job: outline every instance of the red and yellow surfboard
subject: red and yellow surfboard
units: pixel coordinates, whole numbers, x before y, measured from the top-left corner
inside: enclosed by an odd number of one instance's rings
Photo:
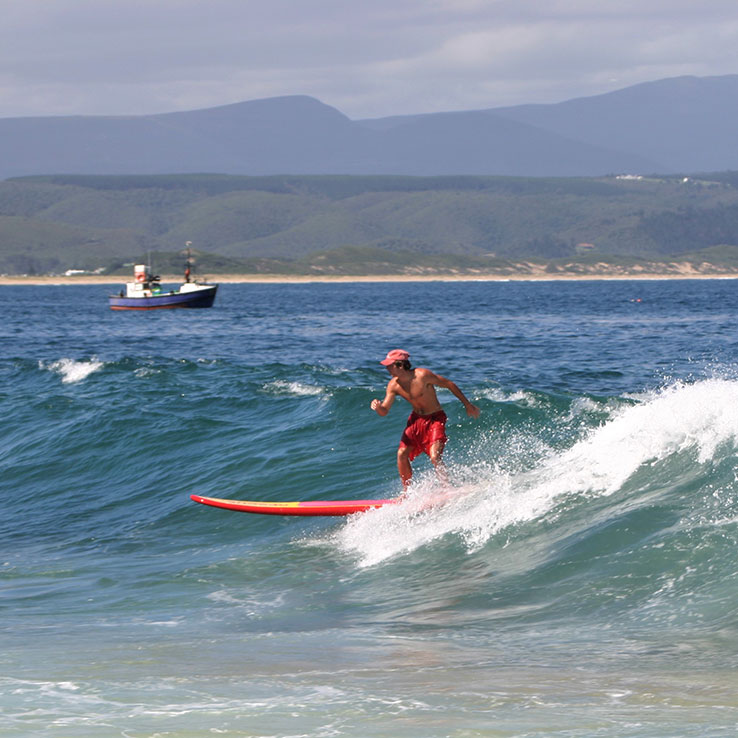
[[[345,516],[399,502],[401,498],[364,500],[324,501],[267,502],[259,501],[246,501],[208,497],[192,494],[191,499],[196,502],[206,505],[231,510],[256,514],[299,516]]]

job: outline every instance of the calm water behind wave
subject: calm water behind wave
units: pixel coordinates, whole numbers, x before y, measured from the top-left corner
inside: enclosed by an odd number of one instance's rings
[[[0,449],[1,539],[0,736],[418,736],[733,736],[738,725],[735,595],[738,513],[735,466],[738,432],[737,287],[727,281],[648,282],[223,285],[213,310],[124,314],[108,310],[105,287],[1,287],[0,400],[4,427]],[[450,393],[440,396],[450,417],[447,459],[459,495],[442,507],[419,510],[437,483],[421,461],[409,503],[344,520],[258,517],[204,508],[189,501],[190,492],[246,499],[331,499],[393,496],[399,492],[393,455],[408,411],[399,401],[386,419],[369,412],[371,398],[382,395],[387,377],[377,360],[398,345],[410,351],[414,360],[454,379],[484,412],[478,421],[468,419]]]

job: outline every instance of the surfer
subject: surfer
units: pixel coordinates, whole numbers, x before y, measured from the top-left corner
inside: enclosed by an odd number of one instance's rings
[[[470,402],[454,382],[425,368],[412,368],[409,353],[403,350],[396,349],[390,351],[380,363],[387,368],[392,377],[387,386],[385,398],[381,401],[377,399],[372,400],[370,407],[380,416],[386,416],[398,395],[410,403],[412,410],[400,441],[397,456],[398,470],[403,486],[408,488],[412,475],[411,463],[420,453],[427,453],[441,479],[446,479],[442,456],[447,439],[445,428],[447,417],[438,400],[435,387],[441,387],[450,390],[463,404],[469,417],[477,418],[480,413],[479,408]]]

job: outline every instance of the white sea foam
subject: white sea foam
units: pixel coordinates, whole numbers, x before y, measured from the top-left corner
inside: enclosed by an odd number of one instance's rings
[[[530,469],[511,471],[495,466],[486,468],[482,459],[474,468],[476,479],[460,486],[456,495],[443,504],[422,509],[419,500],[439,494],[435,481],[425,480],[415,485],[406,503],[380,509],[352,518],[334,534],[334,542],[342,550],[358,557],[360,564],[366,566],[409,552],[447,535],[456,535],[471,552],[483,545],[494,535],[551,514],[559,503],[570,497],[603,496],[614,494],[640,469],[679,453],[693,453],[695,462],[702,464],[712,460],[721,445],[738,445],[738,381],[711,379],[691,384],[678,383],[645,397],[641,403],[615,409],[605,423],[589,432],[565,451],[551,451]],[[469,477],[468,470],[461,470],[461,477]]]
[[[91,374],[97,371],[103,367],[105,363],[95,358],[85,361],[80,361],[67,358],[64,358],[57,361],[48,363],[39,362],[39,367],[56,373],[60,375],[63,383],[74,383],[82,381]]]
[[[572,402],[569,414],[570,419],[582,414],[596,412],[602,410],[603,406],[599,404],[592,399],[587,397],[578,397]]]
[[[279,395],[308,396],[318,396],[325,393],[325,389],[321,387],[307,384],[295,381],[276,380],[267,384],[262,388],[269,393]]]
[[[502,403],[517,403],[534,407],[539,404],[539,400],[532,393],[521,390],[511,392],[507,392],[499,388],[489,388],[479,393],[479,397]]]

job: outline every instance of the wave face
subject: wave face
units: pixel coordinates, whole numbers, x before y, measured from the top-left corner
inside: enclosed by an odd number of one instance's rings
[[[424,499],[437,494],[438,482],[430,476],[412,490],[408,504],[357,517],[337,533],[336,543],[344,550],[357,554],[361,565],[377,564],[403,553],[413,552],[439,541],[454,539],[469,553],[482,551],[505,538],[506,545],[547,550],[547,566],[552,546],[557,550],[563,539],[593,546],[598,536],[605,535],[608,550],[618,538],[614,534],[622,517],[654,518],[647,535],[659,551],[668,541],[681,540],[690,532],[704,532],[704,525],[720,528],[735,515],[731,493],[732,469],[738,442],[738,382],[715,379],[688,384],[677,383],[643,396],[637,401],[612,402],[598,410],[594,402],[580,415],[590,414],[589,424],[583,416],[572,444],[562,449],[543,444],[526,430],[512,438],[516,451],[490,465],[480,448],[476,462],[455,465],[452,470],[457,479],[454,489],[440,505],[418,511]],[[661,531],[664,514],[681,522]],[[491,446],[500,442],[492,433],[487,441]],[[633,544],[624,537],[626,551]]]
[[[0,336],[0,405],[5,425],[0,443],[2,662],[0,705],[10,735],[335,735],[471,735],[729,736],[738,722],[736,583],[738,576],[738,392],[735,289],[730,281],[699,282],[226,285],[212,310],[132,315],[111,313],[100,287],[5,287],[0,295],[6,328]],[[368,410],[372,397],[382,397],[388,376],[377,360],[395,346],[452,380],[483,410],[479,420],[469,419],[449,392],[438,393],[450,417],[445,457],[450,485],[440,482],[425,458],[417,459],[413,484],[402,503],[344,519],[304,519],[245,515],[194,505],[188,494],[267,500],[379,498],[400,494],[394,454],[409,409],[399,399],[385,419]]]

